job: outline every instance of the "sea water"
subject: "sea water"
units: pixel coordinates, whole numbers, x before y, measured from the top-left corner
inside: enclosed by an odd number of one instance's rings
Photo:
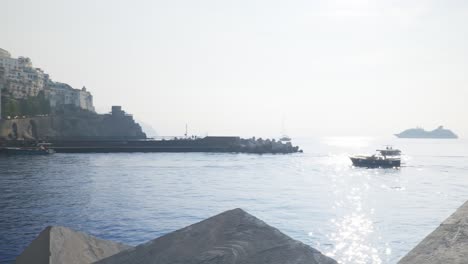
[[[57,154],[48,156],[0,156],[0,263],[10,263],[47,225],[62,225],[106,239],[137,245],[230,209],[241,208],[279,229],[286,234],[315,248],[343,263],[395,263],[436,227],[468,198],[468,140],[401,139],[381,138],[321,138],[317,139],[297,139],[292,143],[300,145],[304,153],[285,155],[271,155],[212,153]],[[399,169],[374,169],[352,168],[349,155],[371,153],[389,143],[403,151],[403,167]]]

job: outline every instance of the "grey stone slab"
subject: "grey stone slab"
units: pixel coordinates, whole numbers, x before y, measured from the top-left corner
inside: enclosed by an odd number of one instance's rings
[[[468,202],[466,202],[448,218],[436,229],[425,238],[412,250],[397,263],[399,264],[438,264],[442,263],[453,264],[464,264],[468,263]]]
[[[36,239],[32,241],[30,245],[17,258],[15,263],[20,264],[65,264],[87,264],[92,263],[115,254],[124,250],[129,249],[132,247],[115,242],[99,239],[83,233],[74,231],[68,228],[57,226],[49,226],[42,231]]]
[[[133,249],[122,252],[97,262],[101,264],[151,264],[196,264],[259,264],[263,263],[274,264],[333,264],[338,263],[309,246],[292,239],[269,225],[240,209],[234,209],[220,214],[138,246]]]

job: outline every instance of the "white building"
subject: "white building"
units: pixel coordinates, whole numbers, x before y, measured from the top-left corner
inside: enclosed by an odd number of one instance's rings
[[[50,79],[48,74],[38,68],[34,68],[30,59],[25,57],[13,58],[9,52],[0,48],[0,92],[4,91],[4,96],[9,96],[15,99],[23,99],[36,96],[42,91],[49,101],[52,108],[64,105],[72,105],[85,110],[94,111],[92,96],[85,88],[81,89],[74,89],[69,85],[64,83],[54,82]]]
[[[64,105],[70,105],[86,110],[94,112],[93,99],[91,93],[88,92],[84,86],[82,89],[73,89],[70,85],[63,83],[49,81],[46,87],[45,92],[45,96],[49,99],[50,105],[53,108]]]
[[[14,58],[13,59],[8,51],[0,49],[0,68],[3,73],[2,79],[0,82],[0,87],[6,94],[16,99],[23,99],[29,96],[37,96],[39,92],[43,90],[47,76],[40,68],[34,68],[30,59],[24,57]]]

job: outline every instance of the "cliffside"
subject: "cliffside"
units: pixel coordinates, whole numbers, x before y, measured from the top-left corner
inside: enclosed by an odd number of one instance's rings
[[[101,115],[90,112],[78,112],[74,113],[68,113],[60,115],[42,116],[4,120],[0,120],[0,139],[5,140],[26,140],[58,138],[65,138],[69,139],[78,138],[123,138],[142,139],[147,137],[139,125],[134,121],[132,116],[123,114],[118,115],[112,114]]]

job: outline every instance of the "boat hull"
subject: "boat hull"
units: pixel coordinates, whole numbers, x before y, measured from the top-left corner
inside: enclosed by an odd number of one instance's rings
[[[12,148],[5,148],[1,151],[4,153],[8,155],[47,155],[55,153],[53,150],[49,149],[44,150],[36,149],[32,149]]]
[[[365,158],[355,157],[351,157],[350,159],[355,167],[376,168],[393,168],[400,167],[401,165],[401,160],[397,159],[375,159]]]

